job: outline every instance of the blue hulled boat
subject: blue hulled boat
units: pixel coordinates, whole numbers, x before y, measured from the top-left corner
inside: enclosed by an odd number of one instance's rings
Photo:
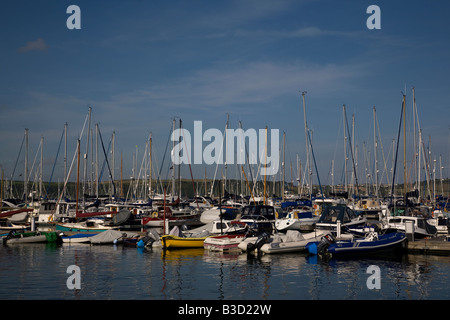
[[[338,255],[362,255],[386,252],[392,252],[396,250],[405,248],[407,239],[405,233],[397,232],[399,233],[388,233],[379,235],[377,232],[371,232],[362,238],[354,238],[346,240],[336,240],[331,234],[324,236],[320,242],[312,242],[307,244],[306,248],[310,254],[325,255],[337,256]]]

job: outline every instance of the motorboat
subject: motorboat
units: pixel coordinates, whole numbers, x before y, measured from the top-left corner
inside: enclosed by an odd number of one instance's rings
[[[77,233],[69,235],[62,234],[61,236],[63,243],[67,243],[71,244],[78,243],[89,243],[92,236],[96,235],[96,233],[91,233]]]
[[[267,232],[272,233],[273,229],[273,225],[276,219],[275,216],[275,210],[273,206],[265,205],[249,205],[244,207],[242,213],[241,217],[239,221],[246,223],[249,227],[251,229],[258,233]]]
[[[386,218],[383,222],[381,228],[387,232],[406,232],[407,224],[408,222],[413,224],[414,230],[414,239],[422,239],[428,237],[433,237],[437,235],[437,228],[429,223],[427,218],[420,216],[391,216]]]
[[[309,253],[326,257],[345,255],[361,255],[374,254],[382,252],[392,252],[398,249],[401,250],[405,248],[407,239],[405,233],[401,232],[380,234],[376,232],[370,232],[362,238],[354,238],[342,240],[341,239],[337,239],[331,234],[326,235],[318,242],[309,242],[306,247]]]
[[[316,224],[316,228],[321,229],[334,230],[335,232],[339,224],[341,228],[345,228],[358,226],[363,225],[367,223],[367,219],[361,215],[357,215],[356,212],[351,209],[347,206],[341,205],[336,206],[325,206],[322,211],[322,213]]]
[[[238,245],[242,242],[245,237],[245,233],[236,233],[234,234],[225,234],[207,237],[204,241],[203,247],[210,251],[227,252],[236,251],[240,251]]]
[[[33,231],[21,233],[13,231],[11,231],[7,236],[3,237],[3,244],[13,244],[36,243],[58,243],[58,244],[62,243],[61,236],[56,232],[49,232]]]
[[[288,230],[308,231],[312,231],[315,227],[315,225],[319,218],[318,216],[314,216],[311,209],[294,209],[289,212],[285,216],[281,218],[277,218],[275,222],[275,228],[279,231],[284,232]]]
[[[238,247],[242,252],[270,254],[294,252],[304,251],[307,244],[313,241],[320,241],[321,237],[329,233],[327,230],[319,230],[312,232],[301,232],[297,230],[289,230],[285,233],[276,233],[272,235],[265,233],[258,236],[248,237],[243,240],[238,246]]]

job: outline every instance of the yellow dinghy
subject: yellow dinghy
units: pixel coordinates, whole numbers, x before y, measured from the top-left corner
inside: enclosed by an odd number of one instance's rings
[[[182,237],[171,235],[164,235],[162,236],[161,237],[161,241],[163,245],[163,248],[167,249],[184,248],[203,248],[204,244],[204,240],[208,237]]]

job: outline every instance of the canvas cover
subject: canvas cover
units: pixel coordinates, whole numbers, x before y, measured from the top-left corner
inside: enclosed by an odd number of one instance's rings
[[[128,233],[126,233],[121,231],[113,230],[106,230],[90,238],[90,242],[93,244],[112,244],[116,242],[118,240],[120,240],[127,237],[134,237],[138,234],[126,232]]]

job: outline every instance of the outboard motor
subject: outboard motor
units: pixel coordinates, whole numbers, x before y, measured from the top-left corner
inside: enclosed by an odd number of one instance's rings
[[[333,243],[334,243],[336,239],[330,234],[326,234],[328,235],[323,236],[317,247],[317,253],[321,255],[323,255],[326,251],[329,246]]]
[[[247,252],[250,253],[254,252],[256,249],[259,254],[259,252],[260,248],[266,243],[268,243],[270,239],[270,235],[266,232],[263,232],[257,239],[255,243],[248,243],[247,246]]]

